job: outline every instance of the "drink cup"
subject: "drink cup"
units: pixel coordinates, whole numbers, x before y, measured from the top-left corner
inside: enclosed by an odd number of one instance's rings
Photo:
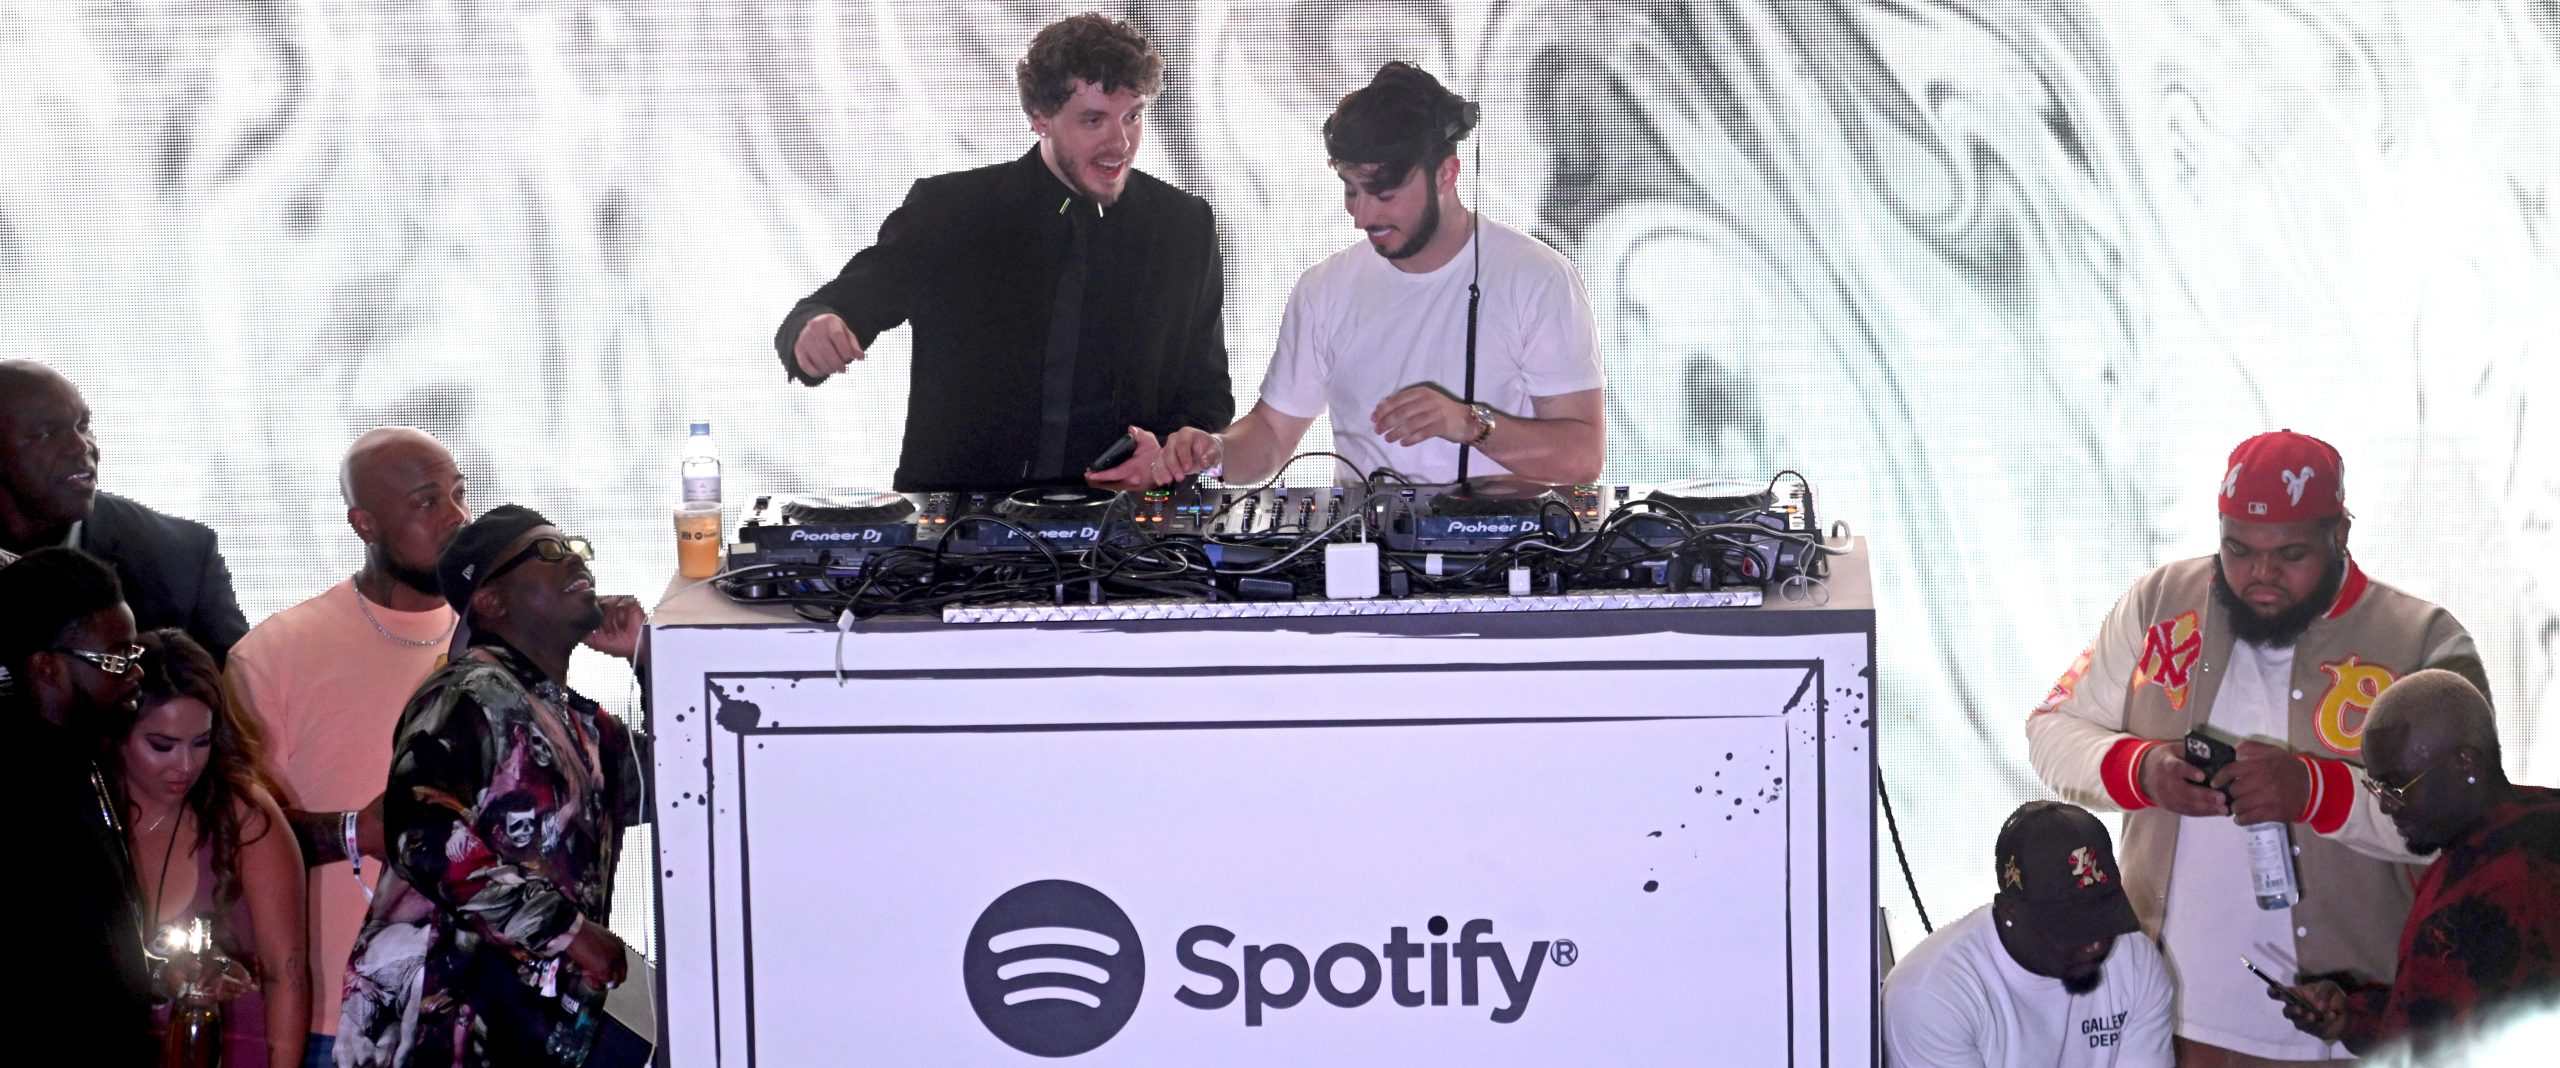
[[[681,503],[674,511],[674,523],[678,544],[679,572],[684,578],[699,579],[712,577],[719,569],[723,533],[721,505],[715,501]]]

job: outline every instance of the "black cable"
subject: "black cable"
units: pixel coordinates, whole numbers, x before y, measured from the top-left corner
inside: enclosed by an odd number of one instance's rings
[[[1878,794],[1887,822],[1892,844],[1912,902],[1923,926],[1925,934],[1934,934],[1934,929],[1918,891],[1892,809],[1881,763],[1878,763],[1876,781]]]
[[[1475,382],[1481,271],[1482,238],[1480,218],[1484,206],[1482,202],[1482,166],[1481,151],[1483,139],[1480,135],[1475,146],[1476,161],[1475,174],[1477,202],[1470,210],[1470,244],[1473,262],[1470,282],[1465,355],[1465,401],[1472,413],[1475,402]],[[1468,460],[1474,450],[1470,444],[1461,443],[1455,482],[1462,486],[1468,482]]]

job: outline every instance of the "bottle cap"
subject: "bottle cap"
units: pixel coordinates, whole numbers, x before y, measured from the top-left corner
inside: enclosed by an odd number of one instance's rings
[[[711,434],[709,421],[695,421],[690,424],[690,435],[702,436]]]

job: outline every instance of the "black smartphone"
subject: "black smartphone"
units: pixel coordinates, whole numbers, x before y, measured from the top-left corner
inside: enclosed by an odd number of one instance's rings
[[[2206,773],[2208,778],[2236,759],[2236,747],[2226,742],[2197,730],[2186,734],[2183,739],[2183,752],[2186,760]]]
[[[2308,1016],[2315,1017],[2322,1016],[2322,1010],[2287,985],[2281,983],[2257,967],[2245,956],[2239,959],[2244,967],[2263,982],[2283,1000]]]
[[[1087,467],[1088,472],[1098,472],[1112,468],[1127,460],[1134,452],[1138,444],[1133,434],[1124,432],[1112,445],[1094,459]]]

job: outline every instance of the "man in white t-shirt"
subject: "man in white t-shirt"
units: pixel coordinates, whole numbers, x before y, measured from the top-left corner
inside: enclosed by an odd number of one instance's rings
[[[1346,212],[1367,237],[1308,268],[1292,291],[1259,400],[1245,416],[1216,434],[1185,427],[1157,444],[1139,431],[1145,483],[1160,484],[1216,467],[1231,484],[1266,479],[1294,452],[1318,413],[1330,412],[1336,450],[1357,470],[1337,473],[1358,480],[1383,467],[1419,483],[1455,482],[1462,448],[1471,449],[1468,477],[1505,475],[1550,484],[1590,483],[1600,478],[1604,449],[1604,376],[1587,296],[1570,260],[1531,236],[1470,211],[1459,198],[1457,143],[1474,128],[1476,109],[1416,66],[1391,61],[1365,87],[1345,97],[1323,127],[1331,165],[1343,183]],[[1467,381],[1471,288],[1477,291],[1474,382]]]
[[[1933,933],[1896,966],[1883,985],[1886,1063],[1894,1068],[2025,1065],[2167,1068],[2171,1063],[2171,980],[2158,949],[2138,928],[2105,826],[2083,809],[2058,801],[2033,801],[2012,812],[1995,846],[1997,889],[1992,903]]]

